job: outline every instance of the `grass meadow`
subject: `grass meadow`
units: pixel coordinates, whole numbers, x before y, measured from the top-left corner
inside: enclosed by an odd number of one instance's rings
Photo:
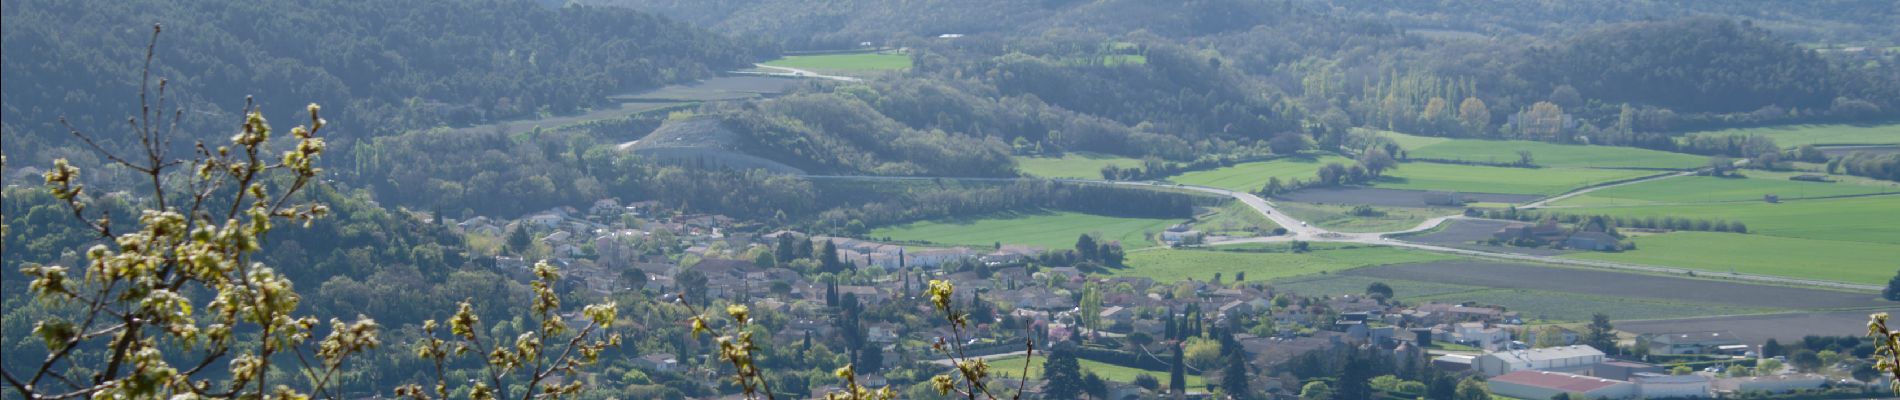
[[[1538,195],[1555,195],[1588,186],[1652,175],[1658,173],[1653,171],[1569,168],[1514,168],[1414,162],[1402,164],[1399,168],[1385,172],[1385,176],[1374,182],[1375,187],[1395,189],[1456,191],[1465,192]]]
[[[1324,156],[1301,156],[1281,158],[1265,161],[1242,163],[1227,167],[1183,173],[1167,179],[1172,182],[1184,184],[1222,188],[1230,190],[1252,192],[1260,190],[1273,177],[1277,177],[1284,181],[1295,179],[1308,180],[1314,179],[1319,168],[1328,163],[1339,163],[1343,165],[1351,165],[1353,161],[1343,157],[1326,155]]]
[[[1245,272],[1248,282],[1323,273],[1365,266],[1458,259],[1453,256],[1383,247],[1355,247],[1351,248],[1321,249],[1305,253],[1275,252],[1249,252],[1195,249],[1162,249],[1129,253],[1125,269],[1111,271],[1113,275],[1147,277],[1160,282],[1174,282],[1186,279],[1211,280],[1217,272],[1230,282],[1237,272]]]
[[[1882,186],[1848,183],[1795,181],[1786,179],[1787,174],[1777,174],[1754,171],[1744,171],[1751,176],[1747,178],[1722,178],[1698,176],[1679,177],[1599,190],[1555,203],[1560,206],[1633,205],[1661,203],[1727,202],[1762,201],[1765,194],[1774,194],[1785,200],[1809,198],[1900,192],[1900,188],[1892,185]]]
[[[884,53],[846,53],[842,54],[800,55],[787,56],[762,63],[764,65],[820,71],[874,71],[906,69],[912,67],[912,60],[908,55]]]
[[[1637,249],[1618,253],[1587,252],[1568,254],[1563,257],[1655,265],[1663,265],[1722,273],[1729,272],[1868,284],[1881,284],[1893,277],[1895,269],[1900,267],[1900,244],[1819,240],[1748,234],[1697,232],[1674,232],[1634,237]]]
[[[1146,237],[1150,233],[1157,233],[1183,220],[1114,217],[1072,212],[1049,211],[999,214],[969,219],[925,221],[873,229],[869,237],[909,241],[925,241],[938,244],[988,247],[996,243],[1039,246],[1049,249],[1072,248],[1080,235],[1098,233],[1108,240],[1119,240],[1125,249],[1135,249],[1155,245]]]
[[[1487,140],[1430,138],[1383,131],[1382,136],[1392,138],[1407,150],[1409,158],[1450,160],[1489,163],[1512,163],[1519,159],[1518,150],[1531,151],[1534,165],[1557,168],[1622,168],[1683,169],[1699,167],[1707,163],[1707,157],[1630,147],[1580,145],[1568,145],[1522,140]]]
[[[1057,178],[1102,179],[1101,169],[1111,165],[1123,168],[1139,168],[1142,160],[1113,155],[1085,152],[1068,152],[1059,157],[1015,157],[1020,171],[1028,176]]]
[[[1611,215],[1623,217],[1669,217],[1742,221],[1752,235],[1767,235],[1793,238],[1871,243],[1900,244],[1900,196],[1871,196],[1865,197],[1785,201],[1780,203],[1746,202],[1710,204],[1638,206],[1622,207],[1558,208],[1547,210],[1553,212],[1586,215]]]
[[[1777,146],[1792,147],[1806,144],[1821,145],[1876,144],[1900,144],[1900,124],[1869,125],[1847,124],[1804,124],[1750,128],[1741,128],[1696,132],[1689,134],[1729,135],[1733,134],[1750,135],[1764,135],[1775,139]]]

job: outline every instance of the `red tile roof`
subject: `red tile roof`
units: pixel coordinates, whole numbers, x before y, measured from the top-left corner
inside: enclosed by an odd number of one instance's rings
[[[1489,379],[1495,382],[1505,382],[1523,385],[1580,393],[1588,392],[1627,382],[1556,372],[1529,370],[1522,370],[1502,375]]]

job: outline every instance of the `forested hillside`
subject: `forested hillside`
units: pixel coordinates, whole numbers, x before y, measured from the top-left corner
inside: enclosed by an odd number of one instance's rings
[[[711,76],[714,72],[746,64],[767,52],[667,19],[627,9],[577,6],[552,8],[528,1],[492,0],[444,2],[270,0],[234,2],[151,0],[117,1],[55,1],[7,0],[4,5],[4,118],[7,130],[25,133],[10,136],[9,149],[58,149],[67,138],[57,121],[62,115],[86,131],[115,129],[135,104],[143,53],[153,22],[162,22],[165,28],[152,77],[170,79],[171,105],[186,107],[184,131],[209,137],[225,135],[206,129],[235,118],[246,96],[254,96],[273,113],[290,111],[312,102],[326,105],[338,137],[361,138],[436,126],[575,112],[601,103],[606,95]],[[20,163],[42,164],[53,155],[86,158],[63,150],[21,152]]]

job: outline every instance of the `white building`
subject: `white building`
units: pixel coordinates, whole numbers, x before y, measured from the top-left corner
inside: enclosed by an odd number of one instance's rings
[[[1549,370],[1572,371],[1582,370],[1603,362],[1605,357],[1604,353],[1590,346],[1583,345],[1491,352],[1476,358],[1472,366],[1486,376],[1497,376],[1525,370]]]
[[[1653,373],[1637,373],[1631,377],[1631,381],[1636,384],[1638,393],[1642,398],[1694,398],[1710,396],[1711,382],[1710,377],[1699,375],[1668,375]]]
[[[1487,382],[1493,394],[1523,399],[1548,399],[1565,393],[1577,394],[1589,399],[1620,399],[1638,397],[1637,386],[1629,382],[1559,372],[1522,370],[1490,378]]]

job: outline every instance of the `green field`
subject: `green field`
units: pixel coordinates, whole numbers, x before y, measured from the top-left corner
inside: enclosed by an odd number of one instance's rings
[[[1348,212],[1354,207],[1346,205],[1317,204],[1283,201],[1277,203],[1279,209],[1295,218],[1332,231],[1353,233],[1372,232],[1387,232],[1411,229],[1428,219],[1439,216],[1458,214],[1459,209],[1442,209],[1391,207],[1374,207],[1375,210],[1384,214],[1377,216],[1355,216]]]
[[[1404,280],[1384,279],[1370,277],[1330,274],[1328,275],[1313,275],[1274,280],[1271,285],[1276,289],[1290,290],[1302,296],[1316,296],[1357,295],[1365,293],[1365,289],[1374,282],[1382,282],[1393,288],[1395,296],[1401,298],[1412,298],[1466,292],[1487,289],[1487,287]]]
[[[1210,213],[1199,215],[1192,225],[1194,229],[1212,235],[1235,237],[1247,237],[1258,236],[1269,233],[1278,226],[1254,209],[1239,201],[1228,201],[1221,206],[1212,209]]]
[[[1112,271],[1114,275],[1148,277],[1160,282],[1174,282],[1187,279],[1210,280],[1216,272],[1230,281],[1236,272],[1246,272],[1247,281],[1255,281],[1321,273],[1374,265],[1450,260],[1458,257],[1384,247],[1362,247],[1312,251],[1308,253],[1267,253],[1187,249],[1176,249],[1133,252],[1128,254],[1127,269]]]
[[[908,55],[883,53],[848,53],[844,54],[802,55],[789,56],[761,63],[763,65],[819,71],[873,71],[905,69],[912,67],[912,60]]]
[[[1784,200],[1879,193],[1900,192],[1900,187],[1867,185],[1848,183],[1828,183],[1786,180],[1787,175],[1748,171],[1749,178],[1722,178],[1698,176],[1678,177],[1604,189],[1554,203],[1561,206],[1630,205],[1662,203],[1761,201],[1766,194],[1775,194]]]
[[[1762,235],[1698,232],[1675,232],[1666,234],[1634,237],[1637,250],[1618,253],[1589,252],[1569,254],[1564,257],[1680,267],[1726,273],[1732,271],[1740,273],[1871,284],[1881,284],[1893,277],[1895,269],[1900,267],[1900,244],[1872,243],[1802,239]]]
[[[1077,359],[1082,370],[1095,373],[1103,379],[1109,381],[1127,383],[1132,383],[1139,374],[1150,374],[1166,385],[1169,375],[1169,371],[1152,371],[1103,363],[1084,359]],[[1024,373],[1025,364],[1027,360],[1029,378],[1037,379],[1041,377],[1046,358],[1039,353],[1032,361],[1020,355],[995,359],[988,361],[993,375],[1004,375],[1016,378]],[[1185,374],[1185,383],[1190,388],[1200,388],[1204,386],[1202,377],[1197,374]]]
[[[923,241],[931,243],[988,247],[996,243],[1041,246],[1047,249],[1072,248],[1081,234],[1099,233],[1108,240],[1119,240],[1127,250],[1155,245],[1146,237],[1150,233],[1157,233],[1184,220],[1113,217],[1072,212],[1034,212],[1001,214],[972,219],[927,221],[877,228],[870,233],[869,237],[908,241]]]
[[[1726,220],[1744,222],[1750,233],[1795,238],[1872,243],[1900,244],[1900,196],[1873,196],[1869,197],[1788,201],[1773,205],[1765,202],[1653,206],[1575,208],[1549,209],[1553,212],[1586,215],[1611,215],[1623,217],[1661,217],[1672,216],[1680,218]]]
[[[1579,145],[1566,145],[1535,141],[1452,139],[1425,137],[1392,132],[1380,132],[1381,136],[1391,138],[1408,151],[1408,158],[1451,160],[1486,163],[1513,163],[1519,159],[1518,150],[1531,151],[1534,165],[1546,167],[1571,168],[1631,168],[1684,169],[1702,166],[1707,162],[1707,157],[1630,147]]]
[[[1537,290],[1497,288],[1455,293],[1416,297],[1399,296],[1400,300],[1414,304],[1426,302],[1451,303],[1475,302],[1480,304],[1504,306],[1507,311],[1516,311],[1528,323],[1552,323],[1589,321],[1594,313],[1604,313],[1619,319],[1658,319],[1706,316],[1767,313],[1779,310],[1769,309],[1636,298],[1600,296]]]
[[[1777,145],[1791,147],[1807,144],[1819,145],[1830,144],[1900,144],[1900,124],[1872,125],[1826,124],[1806,124],[1752,128],[1742,128],[1696,132],[1690,135],[1708,134],[1719,135],[1741,134],[1746,135],[1764,135],[1775,139]]]
[[[1188,172],[1168,178],[1169,181],[1184,184],[1222,188],[1230,190],[1251,192],[1260,190],[1271,177],[1279,177],[1283,182],[1293,179],[1310,180],[1315,178],[1318,169],[1327,163],[1339,163],[1343,165],[1351,165],[1353,161],[1346,158],[1330,155],[1323,156],[1302,156],[1282,158],[1266,161],[1242,163],[1231,166],[1208,170]]]
[[[1655,174],[1654,171],[1558,168],[1514,168],[1413,162],[1402,164],[1399,168],[1386,172],[1385,176],[1375,182],[1373,186],[1392,189],[1435,190],[1485,193],[1544,195],[1555,195],[1583,187]]]
[[[1019,170],[1026,175],[1038,177],[1061,178],[1102,179],[1101,168],[1111,165],[1123,168],[1139,168],[1142,160],[1112,155],[1084,152],[1068,152],[1059,157],[1015,157]]]

